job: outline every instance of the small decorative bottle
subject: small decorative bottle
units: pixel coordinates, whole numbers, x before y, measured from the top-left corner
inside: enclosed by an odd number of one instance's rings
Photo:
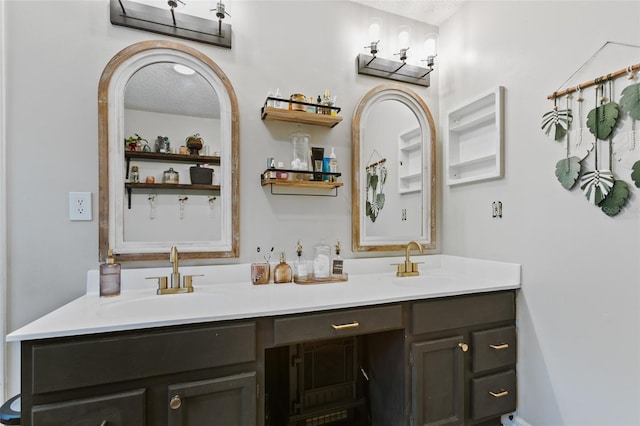
[[[139,178],[140,178],[138,166],[133,166],[131,167],[130,176],[130,182],[133,183],[139,183]]]
[[[299,240],[296,247],[297,256],[297,260],[295,266],[295,276],[299,278],[306,279],[308,275],[308,270],[306,261],[303,256],[303,248]]]
[[[285,252],[281,252],[280,262],[274,268],[274,283],[278,284],[279,283],[290,283],[292,280],[292,270],[290,266],[286,263],[286,259]]]
[[[100,288],[100,297],[109,296],[116,296],[120,294],[121,284],[121,265],[115,262],[112,250],[109,248],[107,263],[100,265],[100,280],[99,284]]]
[[[333,277],[339,278],[343,276],[344,271],[343,264],[343,260],[340,254],[341,248],[339,239],[335,246],[335,255],[331,262],[331,273]]]

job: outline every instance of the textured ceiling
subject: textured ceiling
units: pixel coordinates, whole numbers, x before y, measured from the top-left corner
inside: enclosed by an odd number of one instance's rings
[[[351,0],[351,1],[390,13],[438,26],[458,11],[464,0]]]

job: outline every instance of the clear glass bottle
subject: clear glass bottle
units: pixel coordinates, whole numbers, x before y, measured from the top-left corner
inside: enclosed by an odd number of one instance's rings
[[[112,250],[109,249],[107,260],[105,264],[100,265],[100,274],[99,287],[100,297],[111,296],[116,296],[120,294],[121,288],[121,265],[115,262]]]
[[[314,247],[313,278],[329,278],[331,274],[331,262],[330,264],[331,256],[331,248],[323,240]]]
[[[285,252],[281,252],[280,262],[274,268],[274,283],[290,283],[292,280],[292,270],[290,266],[286,262],[286,257]]]
[[[303,255],[303,248],[299,240],[296,247],[297,256],[297,260],[295,264],[295,276],[299,278],[306,279],[308,276],[308,269],[306,260]]]

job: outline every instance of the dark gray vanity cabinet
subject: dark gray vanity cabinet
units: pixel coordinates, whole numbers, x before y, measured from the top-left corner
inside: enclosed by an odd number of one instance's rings
[[[252,322],[229,322],[110,333],[22,342],[22,425],[53,426],[87,425],[106,426],[179,426],[208,424],[202,419],[220,419],[223,424],[245,426],[256,424],[257,391],[256,368],[256,324]]]
[[[359,426],[500,425],[500,416],[516,409],[516,371],[515,291],[500,291],[277,316],[55,338],[22,342],[22,426],[200,426],[204,425],[245,426],[355,425]]]
[[[515,292],[498,292],[417,302],[412,305],[412,338],[410,358],[411,368],[411,425],[458,425],[482,423],[500,425],[500,416],[516,409],[516,377]]]

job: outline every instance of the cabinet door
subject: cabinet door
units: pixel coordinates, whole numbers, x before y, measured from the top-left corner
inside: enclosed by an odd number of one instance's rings
[[[463,339],[461,335],[453,337],[416,343],[411,344],[412,358],[412,424],[421,426],[432,425],[462,425],[464,421],[464,351],[467,345],[461,346]]]
[[[116,394],[43,405],[33,406],[31,424],[41,426],[128,426],[145,424],[145,390],[139,390]]]
[[[169,426],[255,426],[257,421],[256,408],[256,372],[246,373],[208,380],[171,385],[168,390],[168,403]]]

